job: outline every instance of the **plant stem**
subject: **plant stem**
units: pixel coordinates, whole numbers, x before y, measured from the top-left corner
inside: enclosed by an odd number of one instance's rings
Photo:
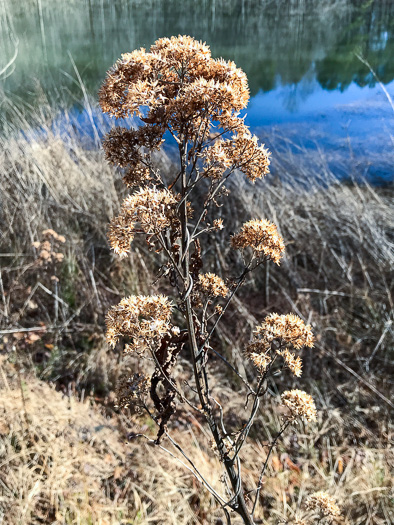
[[[245,525],[253,525],[254,523],[247,508],[242,488],[242,483],[239,474],[234,467],[233,461],[228,456],[224,442],[212,412],[212,407],[209,398],[207,377],[205,373],[205,364],[197,343],[190,294],[187,292],[184,301],[187,327],[196,387],[200,403],[211,432],[217,447],[220,457],[223,462],[230,480],[231,485],[236,495],[236,503],[231,506],[242,518]],[[187,227],[187,198],[185,194],[187,190],[187,180],[186,165],[187,161],[186,146],[185,138],[179,148],[181,165],[182,202],[180,207],[182,244],[182,251],[181,256],[183,273],[185,280],[185,291],[190,289],[192,283],[189,269],[190,245],[190,234]]]
[[[264,463],[260,474],[256,491],[255,500],[253,506],[252,512],[252,516],[253,516],[256,509],[259,497],[260,492],[262,487],[262,482],[265,471],[272,451],[281,435],[282,435],[289,425],[291,421],[287,421],[281,429],[275,438],[270,447],[265,461]]]

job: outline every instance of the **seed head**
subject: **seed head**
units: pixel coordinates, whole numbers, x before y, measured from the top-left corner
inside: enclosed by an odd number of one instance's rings
[[[241,121],[236,127],[236,131],[231,139],[221,140],[216,140],[213,145],[205,149],[202,155],[205,165],[204,176],[214,179],[220,179],[227,170],[231,170],[238,169],[247,175],[249,180],[253,182],[269,173],[270,153],[264,147],[264,145],[259,146],[257,137],[251,134],[246,125]]]
[[[272,359],[268,351],[264,352],[261,347],[260,343],[255,344],[251,343],[247,347],[245,351],[245,355],[251,360],[254,365],[259,371],[262,375],[267,369],[269,364],[271,363]]]
[[[312,495],[307,499],[306,506],[308,510],[316,510],[320,512],[323,516],[333,518],[337,517],[341,515],[341,511],[334,498],[326,493],[321,491],[319,491]]]
[[[224,122],[236,112],[246,107],[249,99],[249,92],[246,75],[232,62],[212,59],[209,46],[187,36],[179,36],[168,38],[161,38],[152,45],[149,51],[142,48],[131,53],[123,54],[120,60],[110,69],[99,93],[100,104],[103,111],[118,118],[130,116],[136,114],[151,123],[168,122],[176,128],[180,118],[198,117],[207,110]],[[142,107],[148,108],[148,116],[142,113]]]
[[[65,243],[66,240],[64,236],[59,234],[52,229],[47,229],[42,232],[43,237],[50,238],[51,238],[55,241],[62,243]]]
[[[63,261],[64,257],[63,253],[56,251],[56,250],[60,249],[60,244],[67,242],[64,236],[59,234],[52,229],[47,229],[42,232],[42,240],[33,242],[32,246],[38,250],[38,258],[36,262],[40,266],[46,266],[51,263],[55,264]]]
[[[209,273],[205,274],[199,274],[199,283],[202,291],[209,296],[217,297],[219,296],[226,297],[229,291],[223,280],[218,276],[213,273]]]
[[[264,220],[250,220],[242,226],[240,232],[234,235],[231,239],[231,244],[234,249],[244,249],[250,247],[258,257],[264,256],[279,265],[285,249],[283,239],[278,233],[276,225],[267,220],[263,219]]]
[[[170,320],[172,305],[168,297],[161,295],[156,296],[132,296],[122,299],[118,305],[113,306],[108,312],[106,317],[107,331],[107,342],[114,348],[120,336],[125,336],[131,338],[132,342],[128,347],[129,351],[143,349],[151,344],[156,344],[162,337],[170,332],[171,328]]]
[[[312,348],[314,345],[314,337],[310,325],[306,325],[299,317],[293,314],[281,315],[274,313],[266,317],[264,321],[254,332],[255,337],[269,341],[277,340],[282,343],[290,345],[296,349],[300,349],[304,346]]]
[[[224,228],[223,221],[220,217],[219,219],[215,219],[213,222],[213,228],[218,231],[223,229]]]
[[[133,239],[138,229],[147,234],[157,234],[168,227],[174,225],[178,222],[175,212],[175,207],[177,200],[173,193],[166,189],[162,190],[154,188],[143,188],[126,198],[123,202],[120,215],[114,218],[111,222],[108,236],[112,248],[118,255],[125,256],[130,250],[130,243]]]
[[[289,391],[285,391],[281,396],[282,403],[290,409],[292,418],[303,417],[309,422],[316,420],[316,409],[315,404],[313,399],[310,395],[303,391],[297,389]]]
[[[122,408],[126,408],[137,401],[142,396],[148,392],[150,384],[150,381],[149,377],[142,373],[135,373],[132,375],[127,374],[121,377],[118,381],[116,390],[117,406]]]
[[[296,377],[300,377],[302,374],[302,361],[300,357],[291,352],[290,352],[287,348],[282,351],[277,351],[279,355],[281,355],[282,356],[284,360],[286,365],[290,370]]]

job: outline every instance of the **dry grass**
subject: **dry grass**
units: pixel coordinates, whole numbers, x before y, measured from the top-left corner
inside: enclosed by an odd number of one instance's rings
[[[121,186],[104,160],[102,152],[82,141],[78,126],[45,125],[42,120],[40,133],[1,138],[1,256],[0,307],[2,368],[0,402],[2,413],[0,500],[6,524],[37,523],[173,523],[178,525],[220,523],[221,514],[212,512],[213,502],[182,466],[142,441],[125,443],[128,432],[137,429],[153,436],[153,430],[145,420],[116,414],[113,409],[113,385],[125,364],[119,354],[109,351],[103,340],[105,310],[127,293],[148,291],[157,265],[143,243],[137,244],[129,260],[121,263],[109,253],[105,232],[110,218],[120,208]],[[292,310],[311,322],[319,338],[317,349],[305,357],[304,386],[316,397],[321,419],[313,427],[290,432],[274,453],[263,492],[264,519],[271,523],[293,520],[295,513],[302,514],[304,497],[318,488],[330,491],[345,508],[344,523],[381,524],[392,522],[390,432],[390,419],[393,324],[392,278],[394,226],[390,189],[333,184],[326,188],[310,180],[306,191],[301,187],[308,170],[282,153],[273,158],[284,177],[252,187],[239,179],[231,186],[230,202],[218,210],[229,232],[236,230],[242,220],[263,215],[277,223],[287,243],[287,257],[279,269],[271,267],[248,283],[242,296],[227,315],[217,345],[243,370],[242,348],[253,327],[267,312]],[[278,428],[280,415],[276,402],[277,392],[292,385],[287,375],[278,376],[270,386],[271,397],[263,406],[244,456],[247,487],[251,489],[267,449],[264,445]],[[219,490],[217,463],[201,424],[182,409],[172,432]],[[36,251],[31,245],[46,227],[66,236],[63,262],[55,266],[38,266]],[[232,393],[242,387],[214,361],[218,374],[214,392],[227,408],[226,417],[242,422],[243,411]],[[213,262],[211,270],[226,275],[235,259],[226,242],[219,238],[207,244],[205,257]],[[319,158],[318,171],[330,177],[324,158]],[[95,121],[99,132],[108,125],[103,121]],[[251,380],[254,371],[247,369],[246,373]],[[163,157],[167,170],[171,163]]]
[[[191,502],[205,498],[199,495],[199,489],[175,462],[158,456],[157,450],[145,445],[127,444],[121,423],[116,416],[110,418],[103,415],[93,400],[79,401],[71,394],[63,395],[47,384],[31,376],[24,376],[20,384],[14,368],[9,365],[2,367],[3,379],[0,391],[0,408],[2,415],[0,434],[1,452],[1,492],[0,507],[7,524],[57,523],[62,524],[177,523],[197,523]],[[202,455],[201,469],[207,473],[212,470],[212,460]]]
[[[10,382],[6,383],[0,392],[0,403],[2,415],[1,440],[1,479],[2,491],[1,506],[7,523],[114,523],[126,511],[123,499],[109,497],[113,477],[117,475],[119,464],[125,463],[126,451],[121,442],[115,438],[112,423],[92,409],[88,403],[81,404],[71,396],[64,396],[52,387],[29,376],[24,377],[20,386],[10,373]]]
[[[1,369],[0,409],[2,414],[0,433],[1,489],[0,508],[7,523],[14,524],[68,524],[167,523],[176,525],[220,523],[220,513],[189,472],[164,452],[139,441],[125,442],[129,428],[152,434],[152,429],[144,421],[104,415],[103,410],[90,399],[79,401],[70,392],[65,395],[31,375],[20,378],[17,368],[3,361]],[[345,514],[344,523],[389,523],[392,455],[384,449],[352,447],[341,444],[344,435],[330,436],[330,430],[334,428],[345,434],[344,421],[338,410],[325,410],[320,413],[318,423],[306,432],[303,428],[291,431],[272,457],[264,486],[264,512],[257,515],[269,523],[287,522],[305,514],[304,505],[307,495],[319,488],[328,489],[335,495]],[[198,422],[184,412],[180,428],[171,433],[188,452],[206,478],[222,492],[224,488],[217,478],[220,466],[210,450],[206,435]],[[265,408],[264,423],[268,433],[264,438],[257,436],[244,450],[244,471],[247,489],[255,486],[256,474],[268,450],[262,442],[281,425],[277,407],[274,401]],[[232,390],[218,383],[216,395],[232,409]]]

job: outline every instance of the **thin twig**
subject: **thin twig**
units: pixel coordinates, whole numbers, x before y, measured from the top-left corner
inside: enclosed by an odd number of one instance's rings
[[[276,437],[275,438],[270,447],[265,461],[262,468],[259,478],[258,483],[256,490],[256,494],[251,514],[253,518],[257,505],[259,497],[260,492],[262,487],[262,480],[272,451],[278,440],[287,428],[291,422],[291,420],[287,420]]]

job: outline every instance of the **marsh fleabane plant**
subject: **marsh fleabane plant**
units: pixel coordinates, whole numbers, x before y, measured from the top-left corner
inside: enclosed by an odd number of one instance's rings
[[[234,511],[247,524],[253,524],[270,452],[288,425],[300,419],[308,422],[316,419],[316,409],[312,397],[299,389],[282,393],[281,400],[286,412],[282,427],[269,448],[269,453],[256,478],[255,488],[246,496],[241,475],[241,452],[257,414],[261,396],[267,391],[267,381],[275,366],[284,366],[298,378],[302,373],[302,362],[297,352],[303,347],[312,347],[314,339],[310,327],[295,315],[269,315],[257,326],[244,355],[255,367],[256,384],[252,386],[231,363],[214,348],[214,339],[225,312],[250,273],[271,261],[278,266],[286,248],[275,224],[264,218],[252,218],[231,235],[220,217],[215,217],[215,211],[226,196],[225,184],[231,176],[246,176],[252,184],[269,173],[270,154],[250,131],[240,113],[248,104],[249,92],[246,74],[232,62],[212,58],[209,47],[187,36],[158,39],[148,51],[142,49],[126,54],[109,70],[99,95],[102,110],[115,118],[137,117],[139,125],[134,128],[116,127],[108,133],[103,143],[108,161],[123,169],[123,181],[133,192],[123,202],[119,215],[112,220],[109,231],[110,245],[119,256],[126,257],[137,237],[143,237],[162,260],[158,276],[169,295],[131,296],[110,309],[107,316],[107,339],[111,346],[125,340],[125,352],[137,354],[143,364],[150,358],[154,372],[136,373],[121,379],[118,391],[119,406],[135,404],[147,412],[157,425],[155,444],[165,450],[161,442],[166,439],[173,444],[195,476],[212,495],[223,510],[228,524]],[[225,487],[222,494],[215,490],[168,432],[172,419],[176,414],[178,403],[186,404],[200,420],[204,419],[212,437],[214,450],[225,469]],[[207,368],[213,356],[241,379],[249,412],[246,424],[226,429],[223,407],[210,391],[212,368]],[[234,269],[235,276],[224,278],[204,268],[204,238],[215,235],[224,236],[243,264],[242,270]],[[171,177],[162,173],[153,158],[168,137],[178,150],[178,163]],[[174,372],[180,356],[192,363],[193,381],[179,381]]]

